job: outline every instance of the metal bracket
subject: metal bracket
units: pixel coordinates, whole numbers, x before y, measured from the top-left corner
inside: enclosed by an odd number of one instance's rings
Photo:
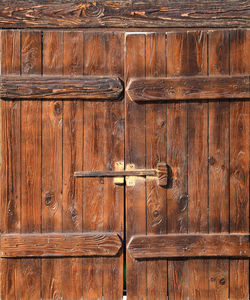
[[[127,186],[134,186],[136,180],[145,177],[158,180],[158,186],[167,186],[168,180],[168,168],[166,162],[161,162],[157,164],[157,169],[136,169],[134,164],[128,164],[124,171],[124,162],[116,162],[114,171],[83,171],[75,172],[74,175],[76,177],[114,177],[114,184],[124,184],[124,177],[126,177],[126,182]]]

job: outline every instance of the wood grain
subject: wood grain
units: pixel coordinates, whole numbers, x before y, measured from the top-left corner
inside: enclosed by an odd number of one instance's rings
[[[220,1],[208,0],[197,1],[199,0],[188,1],[182,0],[178,1],[168,1],[160,0],[156,1],[138,0],[115,1],[101,0],[84,2],[77,0],[73,1],[67,0],[58,1],[34,0],[13,2],[9,0],[2,0],[0,6],[0,23],[2,28],[25,28],[44,27],[48,28],[83,27],[179,27],[249,27],[249,4],[247,1],[233,0]]]
[[[124,113],[125,107],[124,99],[121,101],[104,101],[104,119],[105,129],[104,134],[105,138],[104,157],[104,163],[108,169],[114,170],[116,166],[116,162],[124,161],[125,137]],[[112,178],[104,178],[103,221],[103,231],[119,232],[124,242],[124,185],[115,185]],[[119,257],[103,257],[103,264],[104,271],[103,278],[103,298],[111,300],[123,300],[123,280],[124,256],[125,250],[123,247]],[[123,33],[115,32],[106,32],[104,38],[105,51],[103,54],[103,59],[105,64],[103,74],[108,75],[115,75],[124,78],[124,47],[125,41]]]
[[[83,144],[84,148],[83,157],[83,170],[104,170],[110,166],[105,165],[106,159],[104,150],[106,146],[105,107],[103,102],[84,102],[84,131]],[[84,201],[83,204],[83,231],[103,231],[104,219],[104,179],[95,178],[86,179],[83,182]],[[102,32],[84,33],[83,62],[83,74],[96,75],[104,74],[106,65],[105,56],[106,58],[105,36]],[[88,299],[101,299],[103,294],[103,284],[104,272],[103,258],[85,258],[83,264],[83,276],[85,284],[83,286],[83,298]],[[99,50],[93,52],[93,48]]]
[[[0,257],[42,257],[65,256],[115,256],[119,251],[121,247],[121,241],[118,235],[114,233],[79,233],[63,234],[51,233],[51,234],[44,233],[40,234],[3,234],[1,237]]]
[[[230,116],[229,101],[218,101],[214,102],[209,102],[209,159],[209,220],[209,233],[229,232],[229,149],[230,145],[229,134],[230,123],[229,122]],[[229,34],[227,31],[223,32],[217,31],[211,31],[208,36],[209,40],[209,75],[229,75]],[[209,260],[209,298],[221,300],[227,300],[229,297],[229,259],[221,259],[219,260]]]
[[[33,77],[32,78],[21,76],[23,77],[2,77],[0,81],[1,91],[1,97],[4,99],[73,99],[89,99],[117,100],[121,97],[123,90],[122,84],[119,78],[105,77],[87,77],[89,76],[81,77],[60,77],[56,76],[50,77],[51,76]]]
[[[23,101],[21,108],[21,171],[21,182],[22,186],[21,191],[21,233],[28,233],[41,232],[41,201],[42,197],[41,192],[41,138],[42,134],[41,129],[41,101]],[[30,74],[35,75],[41,75],[42,66],[41,55],[41,32],[27,32],[21,32],[21,68],[22,74],[26,75]],[[22,259],[20,262],[20,273],[18,273],[19,287],[19,299],[36,298],[40,298],[41,282],[41,259]]]
[[[187,156],[187,104],[183,102],[167,103],[167,162],[171,169],[172,174],[167,193],[167,233],[187,233],[188,229],[188,188],[187,171],[188,173]],[[187,32],[182,33],[167,33],[167,75],[173,77],[187,75],[190,71],[187,53],[188,49],[187,38]],[[188,280],[189,268],[188,260],[168,260],[168,297],[171,299],[187,299],[189,296],[189,284]]]
[[[19,233],[21,229],[21,153],[20,149],[21,135],[21,104],[14,100],[7,102],[1,101],[0,119],[1,121],[0,128],[1,132],[0,145],[1,149],[0,153],[1,165],[1,178],[0,182],[1,188],[1,233],[7,233],[14,232]],[[1,31],[0,35],[1,69],[1,75],[20,75],[20,31]],[[1,259],[0,286],[0,297],[6,299],[16,299],[19,293],[18,278],[18,273],[20,262],[14,259]]]
[[[200,99],[204,100],[209,99],[221,99],[250,98],[249,76],[245,76],[237,76],[209,77],[205,76],[201,77],[194,76],[177,78],[161,78],[157,79],[153,78],[148,79],[135,79],[130,82],[127,88],[128,95],[132,101],[143,101],[176,100],[191,100]]]
[[[250,123],[250,104],[249,100],[230,103],[230,232],[234,233],[236,232],[249,233],[249,175]],[[250,62],[248,57],[250,49],[250,30],[232,30],[230,33],[230,72],[234,75],[250,73]],[[249,260],[230,260],[230,297],[233,299],[240,299],[245,300],[249,299]]]
[[[63,130],[62,126],[63,118],[63,104],[61,100],[52,101],[44,101],[42,104],[42,232],[62,232],[62,175],[62,152]],[[44,31],[43,34],[43,75],[61,75],[63,72],[63,32]],[[62,277],[61,264],[62,258],[47,259],[43,258],[42,263],[41,285],[42,285],[41,297],[45,299],[56,299],[56,297],[62,297]]]
[[[207,101],[198,102],[192,101],[187,103],[187,119],[188,159],[188,233],[208,233],[208,176],[207,172],[208,168],[208,105]],[[188,73],[190,77],[203,76],[207,74],[207,63],[208,59],[207,46],[207,31],[189,31],[187,34],[187,59],[189,67]],[[189,298],[199,300],[208,299],[209,280],[208,279],[208,260],[204,259],[191,259],[188,261],[189,275]]]
[[[146,106],[146,167],[151,168],[158,168],[162,161],[167,161],[166,144],[166,112],[167,108],[165,103],[154,103]],[[147,223],[147,234],[149,235],[166,233],[167,224],[167,220],[166,216],[167,212],[166,190],[168,175],[168,170],[166,169],[166,165],[162,164],[162,169],[165,173],[163,177],[162,187],[159,187],[160,178],[157,180],[149,180],[147,177],[146,186]],[[151,33],[146,35],[146,76],[158,78],[157,77],[166,75],[166,33]],[[147,261],[147,296],[151,299],[166,299],[167,293],[167,261]]]
[[[182,257],[250,257],[249,237],[250,238],[249,234],[189,234],[180,234],[176,235],[172,234],[165,235],[143,236],[136,236],[132,237],[128,245],[128,249],[132,257],[136,259],[175,257],[179,258]]]
[[[63,168],[63,221],[63,232],[82,232],[83,220],[83,189],[82,182],[76,181],[73,174],[76,169],[83,169],[83,117],[83,112],[84,102],[75,100],[63,102]],[[64,75],[74,77],[83,74],[83,32],[65,32],[63,34],[63,58],[64,62],[63,67]],[[78,299],[82,297],[83,293],[83,258],[64,258],[61,263],[62,273],[62,297],[66,299]],[[74,281],[77,275],[78,280]]]
[[[125,165],[135,164],[136,168],[146,168],[146,134],[145,125],[146,109],[144,105],[141,106],[126,97],[125,141],[126,146],[125,151]],[[135,186],[126,186],[126,235],[127,243],[131,236],[137,234],[146,234],[146,189],[145,180],[140,180],[135,182]],[[145,77],[146,57],[145,59],[146,39],[146,34],[128,34],[126,37],[125,82],[126,82],[132,77]],[[129,253],[126,254],[127,272],[127,297],[130,299],[146,299],[147,287],[146,262],[140,262],[133,260]]]

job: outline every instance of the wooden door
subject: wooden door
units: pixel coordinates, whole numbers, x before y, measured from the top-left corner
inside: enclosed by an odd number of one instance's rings
[[[144,32],[126,35],[125,76],[127,93],[126,98],[126,164],[133,164],[139,169],[156,168],[159,162],[166,162],[168,166],[168,184],[164,187],[157,185],[157,178],[147,177],[143,180],[138,178],[132,185],[126,185],[126,222],[128,250],[127,255],[127,291],[128,299],[249,299],[249,121],[249,82],[250,62],[247,57],[250,51],[250,32],[246,30],[196,30],[180,31],[166,32]]]
[[[38,31],[8,30],[1,32],[1,62],[2,78],[1,125],[1,265],[1,299],[73,299],[121,299],[123,294],[123,257],[122,253],[124,186],[114,185],[112,178],[74,178],[74,172],[85,170],[112,170],[117,162],[124,160],[124,105],[121,99],[123,87],[119,77],[123,79],[123,44],[122,33],[69,31]]]
[[[162,0],[98,0],[94,1],[64,0],[21,0],[17,1],[1,0],[0,5],[0,197],[0,298],[6,300],[49,299],[78,300],[121,300],[126,287],[128,300],[198,300],[246,300],[250,298],[249,237],[249,212],[250,106],[249,102],[250,50],[250,9],[247,1],[231,0],[168,1]]]

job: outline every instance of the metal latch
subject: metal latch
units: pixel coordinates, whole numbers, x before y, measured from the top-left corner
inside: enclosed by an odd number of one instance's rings
[[[128,164],[124,170],[124,162],[117,162],[115,166],[115,171],[83,171],[75,172],[74,175],[76,177],[114,177],[114,184],[124,184],[124,177],[126,178],[126,182],[128,186],[134,185],[137,178],[147,177],[158,180],[158,186],[167,186],[168,180],[168,168],[166,162],[159,162],[157,165],[157,169],[136,169],[134,164]]]

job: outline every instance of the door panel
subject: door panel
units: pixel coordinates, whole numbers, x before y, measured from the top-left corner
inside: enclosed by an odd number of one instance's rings
[[[242,86],[235,87],[234,76],[244,76],[244,84],[250,74],[248,54],[250,47],[250,30],[179,30],[146,32],[93,30],[39,30],[1,30],[1,74],[7,81],[2,83],[1,121],[1,239],[6,238],[2,244],[0,280],[0,294],[2,299],[85,299],[122,299],[123,285],[124,252],[126,252],[127,284],[127,299],[222,299],[247,300],[249,296],[249,251],[233,259],[232,254],[239,250],[239,241],[247,241],[240,233],[249,234],[249,92],[244,85],[247,98],[223,99],[191,99],[188,93],[199,94],[192,84],[192,80],[220,77],[216,84],[224,81],[237,94]],[[40,87],[47,97],[23,99],[11,98],[6,87],[12,75],[25,78],[28,86],[34,87],[48,76],[71,79],[94,76],[124,79],[125,95],[116,90],[103,85],[110,93],[109,98],[95,85],[99,97],[82,99],[84,92],[77,98],[64,99],[52,97],[59,91],[55,87],[49,96],[44,92],[45,86]],[[45,257],[25,257],[5,258],[3,247],[10,239],[18,238],[15,247],[39,237],[38,245],[53,246],[57,235],[65,248],[71,238],[81,235],[77,245],[81,243],[89,232],[93,233],[89,248],[94,242],[98,250],[92,247],[89,256]],[[125,176],[124,184],[115,184],[113,177],[84,178],[73,176],[76,171],[114,171],[118,163],[125,166],[123,171],[137,169],[156,169],[159,162],[167,162],[168,182],[166,186],[158,186],[158,176]],[[188,255],[194,244],[191,236],[196,235],[193,240],[205,240],[209,248],[209,241],[214,241],[212,250],[220,254],[227,245],[237,245],[224,256],[211,258],[204,254],[195,258]],[[113,239],[117,250],[124,239],[127,246],[115,256],[92,256],[103,250],[101,243],[110,250],[110,242],[104,242],[106,232]],[[137,244],[135,251],[140,251],[140,259],[135,259],[129,245],[131,237],[141,235],[148,257],[144,259]],[[150,97],[160,90],[160,99],[144,98],[138,94],[141,89],[146,96],[148,91],[142,83],[149,79],[162,80],[160,85],[151,85]],[[150,258],[150,248],[145,235],[155,236],[162,256]],[[172,237],[177,244],[170,258],[162,242],[166,233],[168,244]],[[130,84],[134,80],[141,79],[135,94],[140,101],[136,102],[131,95]],[[178,84],[169,87],[166,79],[180,80]],[[184,96],[178,100],[178,93],[181,89]],[[172,95],[174,87],[177,91],[174,101]],[[36,82],[29,82],[36,75]],[[197,84],[204,91],[206,86]],[[198,253],[203,253],[201,244]],[[226,96],[221,89],[219,95]],[[118,96],[113,98],[113,90]],[[119,81],[120,89],[124,82]],[[188,81],[189,91],[185,90]],[[105,234],[98,236],[97,231]],[[75,83],[75,88],[82,89]]]
[[[249,185],[248,181],[249,175],[248,165],[249,155],[249,100],[225,99],[207,100],[169,101],[149,101],[132,102],[128,86],[126,101],[126,163],[134,163],[137,168],[152,166],[163,160],[167,162],[171,170],[167,188],[159,187],[152,178],[135,181],[135,185],[126,187],[127,209],[127,229],[128,243],[131,236],[143,235],[189,233],[249,233]],[[126,80],[161,77],[202,76],[218,75],[222,76],[250,74],[247,59],[244,60],[245,51],[249,51],[248,31],[227,31],[221,30],[205,31],[167,32],[164,38],[159,34],[149,33],[126,34]],[[132,259],[128,250],[127,257],[128,262],[127,271],[127,291],[129,299],[174,299],[249,299],[249,259],[219,258],[221,259],[199,258],[192,259],[188,258],[164,259]],[[237,219],[238,214],[242,216],[241,225]],[[138,89],[146,92],[142,84]],[[150,40],[156,46],[149,47]],[[152,96],[155,91],[152,85]],[[239,176],[235,174],[234,167]],[[164,69],[159,71],[160,66]]]
[[[103,101],[103,99],[86,101],[77,99],[73,100],[48,99],[12,100],[1,100],[1,231],[5,233],[49,233],[114,232],[123,237],[123,226],[124,186],[115,185],[112,178],[98,179],[86,179],[74,177],[74,171],[91,170],[113,170],[116,162],[124,160],[124,105],[121,99]],[[1,31],[2,75],[27,75],[31,78],[35,75],[62,75],[74,77],[81,75],[118,76],[123,80],[123,33],[94,33],[51,31]],[[123,289],[123,256],[121,250],[115,257],[64,257],[1,259],[1,299],[101,299],[122,299]]]

